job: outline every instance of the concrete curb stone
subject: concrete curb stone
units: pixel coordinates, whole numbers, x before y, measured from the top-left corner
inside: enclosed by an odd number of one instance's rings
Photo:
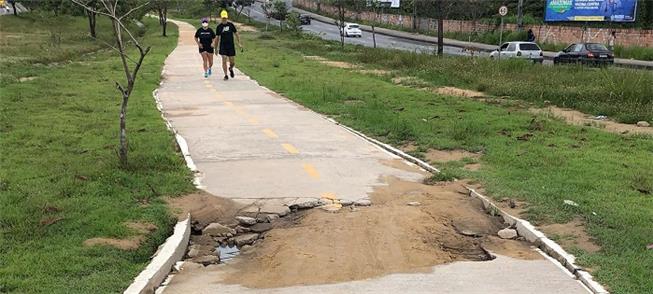
[[[152,259],[146,268],[135,278],[133,282],[123,293],[130,294],[153,293],[156,288],[166,279],[170,271],[177,261],[182,260],[189,242],[191,229],[191,218],[189,213],[185,220],[178,222],[175,226],[173,234],[165,241],[160,250]]]

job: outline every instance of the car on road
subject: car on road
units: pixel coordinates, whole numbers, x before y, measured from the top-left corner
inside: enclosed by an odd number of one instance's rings
[[[530,60],[537,63],[542,63],[544,58],[543,53],[541,49],[536,43],[530,42],[507,42],[503,44],[497,49],[490,53],[490,58],[494,59],[505,58],[512,58],[525,59]]]
[[[604,45],[599,43],[576,43],[570,45],[566,48],[556,54],[554,58],[554,64],[569,63],[576,63],[588,65],[610,65],[614,63],[614,53]]]
[[[362,37],[362,32],[360,28],[360,25],[355,23],[345,23],[340,33],[346,37]]]
[[[301,25],[310,25],[311,23],[311,17],[308,15],[300,15],[300,17],[299,17]]]

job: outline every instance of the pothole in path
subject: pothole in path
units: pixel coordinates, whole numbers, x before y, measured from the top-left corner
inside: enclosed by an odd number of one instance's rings
[[[219,256],[221,262],[227,262],[240,254],[240,250],[236,245],[230,246],[226,244],[224,245],[219,245],[217,249]]]

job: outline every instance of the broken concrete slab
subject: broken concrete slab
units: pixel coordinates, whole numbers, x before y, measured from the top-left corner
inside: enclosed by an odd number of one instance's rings
[[[249,226],[253,225],[257,223],[257,221],[255,218],[244,216],[236,216],[235,218],[241,225],[245,226]]]
[[[234,242],[236,246],[240,247],[244,245],[251,245],[254,241],[258,239],[259,235],[258,233],[248,233],[250,234],[239,235],[233,238],[233,242]]]
[[[205,227],[202,231],[203,234],[215,237],[224,236],[230,233],[235,235],[235,230],[232,229],[219,223],[212,223]]]

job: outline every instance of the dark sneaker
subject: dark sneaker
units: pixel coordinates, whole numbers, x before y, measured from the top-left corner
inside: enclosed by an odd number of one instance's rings
[[[229,79],[229,78],[226,74],[223,79],[225,80],[225,81]]]
[[[231,78],[234,78],[235,75],[233,70],[233,66],[229,68],[229,71]]]

